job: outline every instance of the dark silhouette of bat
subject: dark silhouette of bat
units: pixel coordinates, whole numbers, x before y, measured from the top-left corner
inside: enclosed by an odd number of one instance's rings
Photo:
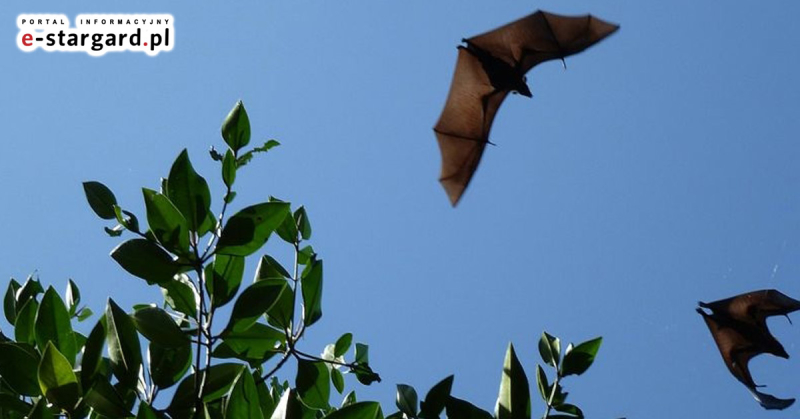
[[[538,11],[531,15],[475,37],[461,40],[467,45],[458,47],[458,59],[446,104],[439,120],[434,128],[442,156],[442,170],[440,180],[448,195],[452,205],[456,205],[475,172],[487,143],[492,122],[498,109],[510,91],[529,97],[533,97],[526,83],[525,74],[533,67],[545,61],[564,58],[582,51],[615,32],[620,26],[605,22],[590,15],[569,17]]]
[[[725,363],[732,375],[747,387],[759,403],[766,409],[782,410],[794,403],[795,399],[781,399],[756,391],[759,386],[755,384],[748,368],[748,363],[753,357],[765,353],[784,358],[790,358],[781,344],[771,334],[766,323],[767,316],[786,315],[800,309],[800,302],[789,297],[776,290],[760,290],[709,303],[700,302],[697,310],[703,317],[719,349]],[[702,308],[710,310],[710,314],[706,313]]]

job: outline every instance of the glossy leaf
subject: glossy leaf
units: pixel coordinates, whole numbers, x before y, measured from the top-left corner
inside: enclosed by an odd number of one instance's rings
[[[126,418],[132,416],[131,412],[127,408],[125,400],[110,383],[104,380],[97,380],[92,387],[86,394],[83,401],[96,412],[104,416],[111,418]]]
[[[547,364],[557,368],[560,360],[560,340],[557,338],[548,334],[547,332],[543,332],[539,342],[538,347],[542,360]]]
[[[565,377],[571,375],[581,375],[591,366],[599,349],[602,342],[602,336],[579,344],[565,354],[562,366],[562,376]]]
[[[151,342],[148,347],[148,366],[153,383],[163,389],[168,388],[177,383],[184,375],[188,370],[192,362],[192,345],[188,341],[180,346],[170,348],[164,347],[156,343]]]
[[[106,308],[105,314],[107,329],[107,345],[113,373],[122,384],[129,385],[135,385],[142,364],[141,349],[137,332],[134,324],[130,317],[110,298]]]
[[[59,408],[71,413],[76,406],[81,395],[80,389],[77,378],[68,359],[61,354],[52,342],[49,342],[45,349],[38,367],[37,377],[41,391],[49,401]]]
[[[260,260],[257,269],[255,279],[256,282],[270,279],[290,279],[291,275],[286,270],[277,260],[268,255],[264,255]]]
[[[35,321],[37,312],[40,304],[34,299],[29,299],[22,307],[17,315],[15,329],[15,340],[22,343],[35,344]]]
[[[580,419],[584,418],[583,412],[577,406],[569,404],[560,404],[554,406],[554,409],[560,412],[569,413],[575,417]]]
[[[222,175],[223,181],[226,186],[230,188],[234,184],[236,177],[236,168],[237,170],[236,159],[232,151],[231,150],[227,150],[224,157],[222,167]]]
[[[189,248],[189,229],[187,221],[175,205],[164,195],[150,189],[144,188],[142,190],[147,213],[147,218],[149,227],[158,241],[167,249],[177,254],[188,254]]]
[[[214,351],[212,355],[218,358],[225,358],[234,357],[248,362],[255,366],[260,365],[279,352],[286,339],[285,334],[266,325],[260,323],[256,323],[245,330],[236,332],[226,332],[221,335],[222,342]]]
[[[240,256],[233,256],[217,254],[212,264],[207,265],[206,270],[206,282],[208,291],[212,298],[212,307],[218,308],[228,303],[235,296],[238,291],[242,281],[245,264],[244,258]]]
[[[236,379],[236,383],[234,384],[226,403],[225,416],[226,419],[263,419],[259,401],[259,397],[254,380],[249,371],[245,367]]]
[[[396,399],[396,405],[400,411],[409,417],[416,417],[418,412],[418,397],[415,389],[411,386],[403,384],[397,384]]]
[[[295,244],[298,240],[298,233],[295,221],[293,216],[290,212],[284,219],[280,226],[276,229],[276,233],[286,242],[291,244]],[[283,202],[275,199],[270,202]]]
[[[345,333],[338,338],[335,344],[334,351],[334,357],[340,357],[344,355],[349,349],[351,345],[353,336],[352,333]]]
[[[9,323],[13,326],[16,320],[17,310],[16,294],[21,286],[16,280],[12,278],[9,282],[4,297],[4,301],[3,305],[4,313],[5,317]]]
[[[167,182],[167,195],[169,199],[185,218],[190,230],[196,232],[201,236],[213,228],[214,221],[210,211],[211,195],[206,180],[195,171],[189,158],[188,152],[185,148],[175,160],[171,168]]]
[[[87,319],[93,315],[93,311],[87,307],[84,307],[76,313],[76,316],[79,322],[85,321]]]
[[[124,270],[133,275],[146,280],[150,284],[165,284],[171,281],[176,274],[180,271],[180,266],[174,262],[171,256],[159,246],[146,239],[132,239],[122,243],[112,250],[111,256]]]
[[[306,410],[298,398],[296,390],[290,389],[283,393],[270,419],[306,419],[304,414]]]
[[[205,381],[203,400],[205,402],[210,402],[219,399],[227,393],[233,384],[235,379],[244,368],[243,364],[226,363],[211,366],[208,370],[201,371],[201,374],[207,375]],[[169,407],[170,411],[179,411],[193,406],[195,401],[195,374],[190,374],[183,379],[177,388]]]
[[[25,344],[9,342],[0,343],[0,375],[6,383],[16,392],[26,396],[33,397],[40,395],[40,390],[37,378],[37,371],[40,359],[37,352],[31,347]]]
[[[531,402],[528,381],[523,368],[516,355],[512,344],[509,344],[504,363],[499,394],[497,402],[495,416],[499,419],[530,419],[531,415]]]
[[[339,394],[343,393],[345,386],[344,378],[342,373],[336,368],[330,368],[331,381],[332,383]]]
[[[305,405],[315,409],[326,409],[329,405],[328,401],[330,394],[330,377],[328,369],[323,361],[310,361],[302,359],[298,361],[296,380],[296,389],[301,400]]]
[[[310,240],[312,232],[310,222],[308,218],[307,212],[303,205],[295,211],[294,216],[295,221],[297,226],[297,230],[300,232],[301,236],[304,240]]]
[[[239,332],[247,329],[255,323],[259,317],[267,312],[279,299],[283,293],[292,293],[286,281],[282,280],[267,280],[253,283],[243,291],[236,300],[226,331],[229,332]]]
[[[288,286],[287,283],[287,290],[281,294],[272,306],[266,311],[267,320],[270,325],[282,330],[287,330],[291,328],[294,311],[294,294]],[[277,280],[285,283],[287,281]]]
[[[187,276],[183,275],[178,275],[175,279],[161,285],[162,291],[165,301],[171,308],[192,318],[196,318],[196,313],[199,305],[200,299],[199,293]]]
[[[0,412],[4,413],[8,416],[0,416],[1,417],[18,418],[22,419],[33,407],[32,405],[21,400],[17,397],[8,394],[0,393]],[[11,415],[12,411],[16,416]]]
[[[137,329],[145,338],[162,346],[167,347],[177,347],[182,346],[190,340],[187,337],[167,312],[160,308],[153,306],[137,309],[131,317]]]
[[[322,297],[323,275],[323,268],[322,261],[318,260],[306,267],[301,276],[303,304],[303,319],[306,327],[310,326],[320,319],[322,315],[321,301]]]
[[[420,418],[427,419],[438,419],[441,413],[445,408],[447,402],[450,398],[454,377],[453,375],[450,375],[432,387],[428,392],[424,399],[420,404]]]
[[[111,190],[101,183],[94,181],[88,181],[83,183],[83,186],[87,201],[92,209],[100,218],[108,220],[115,219],[116,217],[114,210],[114,206],[118,204],[115,197]]]
[[[35,402],[33,407],[30,413],[26,417],[26,419],[52,419],[56,417],[57,412],[50,408],[46,399],[41,397],[39,400]]]
[[[53,287],[49,287],[44,295],[37,311],[35,326],[35,339],[39,348],[44,348],[48,342],[52,342],[63,356],[69,361],[71,365],[75,363],[77,349],[70,321],[70,317],[67,309],[60,297]]]
[[[103,358],[103,351],[106,339],[105,320],[105,316],[95,324],[88,337],[83,349],[83,354],[81,362],[81,370],[80,374],[81,382],[84,386],[89,386],[95,376],[99,371],[101,362]]]
[[[116,219],[123,227],[131,231],[136,232],[140,232],[138,218],[132,213],[123,209],[115,204],[114,208]]]
[[[541,366],[537,364],[537,385],[540,395],[545,403],[549,403],[550,393],[550,386],[545,372]]]
[[[450,397],[447,403],[446,410],[448,419],[492,419],[493,417],[491,414],[481,409],[466,401],[454,397]]]
[[[358,402],[356,403],[350,404],[324,417],[326,419],[383,419],[383,414],[379,402]]]
[[[81,300],[81,296],[79,288],[72,279],[69,279],[65,295],[66,305],[68,309],[69,315],[71,317],[75,315],[77,311],[78,306]]]
[[[240,99],[234,106],[225,119],[223,123],[221,131],[223,139],[235,153],[249,143],[251,134],[249,118],[242,101]]]
[[[159,419],[154,409],[146,402],[141,402],[139,405],[137,414],[135,419]]]
[[[26,302],[32,299],[34,299],[40,294],[44,294],[44,289],[41,284],[39,280],[35,279],[32,277],[28,277],[27,279],[17,291],[16,296],[16,305],[19,312]]]
[[[247,256],[260,249],[274,230],[279,227],[283,220],[289,212],[289,203],[269,202],[247,207],[233,215],[227,222],[223,230],[217,246],[217,253],[238,256]]]

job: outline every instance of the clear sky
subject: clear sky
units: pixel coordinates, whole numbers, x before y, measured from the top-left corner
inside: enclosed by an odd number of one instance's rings
[[[358,393],[392,404],[395,383],[411,383],[422,393],[441,378],[455,372],[454,394],[492,411],[506,345],[513,341],[533,384],[539,334],[544,330],[576,343],[602,334],[605,339],[596,363],[584,376],[564,381],[571,400],[591,418],[796,417],[800,404],[782,412],[764,412],[725,368],[704,322],[694,311],[697,300],[713,300],[756,289],[775,288],[800,299],[800,37],[797,30],[798,3],[627,0],[512,2],[480,1],[249,1],[213,3],[8,1],[0,2],[0,119],[4,141],[0,155],[1,221],[5,238],[0,248],[0,277],[23,279],[36,269],[44,282],[63,290],[68,277],[76,280],[96,313],[110,294],[125,307],[159,297],[117,266],[107,254],[120,240],[107,237],[83,198],[81,181],[98,179],[111,187],[124,205],[143,215],[140,187],[155,187],[183,147],[220,197],[222,186],[216,164],[205,153],[210,145],[222,147],[219,125],[236,100],[243,99],[251,117],[254,142],[274,138],[284,144],[247,167],[238,177],[238,206],[264,201],[270,194],[307,207],[314,230],[313,245],[325,261],[324,317],[308,333],[304,348],[314,353],[346,331],[371,345],[371,362],[385,381]],[[540,9],[565,14],[592,13],[623,27],[604,42],[568,60],[566,72],[558,62],[545,63],[527,75],[534,98],[509,97],[499,112],[483,162],[458,208],[452,210],[438,181],[440,154],[432,130],[447,96],[459,41]],[[130,52],[91,57],[83,53],[23,53],[15,46],[19,13],[64,13],[72,20],[78,13],[169,13],[175,17],[175,48],[154,58]],[[777,397],[800,397],[800,329],[779,317],[769,323],[793,359],[761,357],[750,363],[755,380]]]

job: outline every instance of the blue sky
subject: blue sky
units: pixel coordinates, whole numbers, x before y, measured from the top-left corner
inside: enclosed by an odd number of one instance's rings
[[[239,207],[274,195],[307,207],[314,229],[313,245],[325,261],[324,318],[309,331],[304,348],[314,353],[346,331],[371,345],[371,361],[385,381],[358,393],[391,404],[396,383],[413,384],[421,393],[447,374],[456,373],[454,393],[490,411],[496,398],[505,346],[513,341],[532,381],[537,360],[536,342],[543,329],[576,343],[602,334],[605,339],[598,360],[585,376],[564,382],[572,400],[591,418],[752,417],[793,418],[798,406],[780,413],[764,412],[726,370],[702,319],[694,312],[697,300],[713,300],[768,287],[800,298],[800,141],[799,41],[794,20],[800,10],[797,2],[730,2],[582,1],[505,2],[504,1],[308,1],[194,5],[146,1],[136,3],[86,1],[81,3],[4,1],[0,6],[1,116],[4,144],[0,165],[3,199],[0,214],[6,238],[0,249],[0,277],[23,279],[33,271],[62,290],[70,277],[82,286],[85,300],[98,311],[109,294],[125,307],[159,297],[116,266],[107,254],[119,241],[107,237],[82,196],[81,181],[104,181],[126,206],[143,214],[140,187],[155,187],[183,147],[220,197],[223,185],[205,150],[222,146],[219,125],[236,100],[243,99],[251,117],[254,141],[277,138],[283,145],[249,165],[237,178]],[[534,98],[510,97],[499,111],[482,164],[457,209],[452,209],[439,183],[439,151],[432,130],[445,101],[460,39],[489,30],[540,8],[562,14],[591,14],[622,25],[621,30],[594,48],[568,59],[566,72],[558,62],[545,63],[527,75]],[[79,13],[171,13],[175,19],[175,48],[154,58],[126,51],[95,58],[83,53],[23,53],[17,49],[15,16],[22,13],[63,13],[72,19]],[[769,324],[793,359],[758,358],[750,363],[755,380],[779,397],[800,396],[800,352],[798,328],[774,318]]]

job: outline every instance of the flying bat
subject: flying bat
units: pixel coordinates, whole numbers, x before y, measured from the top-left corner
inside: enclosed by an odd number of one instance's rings
[[[786,315],[800,309],[800,302],[787,296],[776,290],[760,290],[709,303],[700,302],[697,310],[703,317],[719,349],[723,359],[731,374],[748,388],[758,402],[766,409],[782,410],[794,403],[795,399],[781,399],[756,391],[760,386],[756,385],[749,371],[748,364],[753,357],[765,353],[787,359],[789,356],[781,344],[770,332],[766,323],[767,316]],[[710,310],[710,314],[704,311],[703,308]]]
[[[489,141],[489,133],[495,114],[510,91],[532,98],[525,75],[530,69],[542,62],[566,57],[581,52],[615,32],[620,27],[589,15],[574,17],[564,16],[538,11],[528,16],[472,38],[462,40],[466,46],[459,46],[457,62],[448,97],[443,112],[434,128],[442,156],[442,168],[440,181],[444,187],[453,206],[457,204],[477,168],[486,145]]]

